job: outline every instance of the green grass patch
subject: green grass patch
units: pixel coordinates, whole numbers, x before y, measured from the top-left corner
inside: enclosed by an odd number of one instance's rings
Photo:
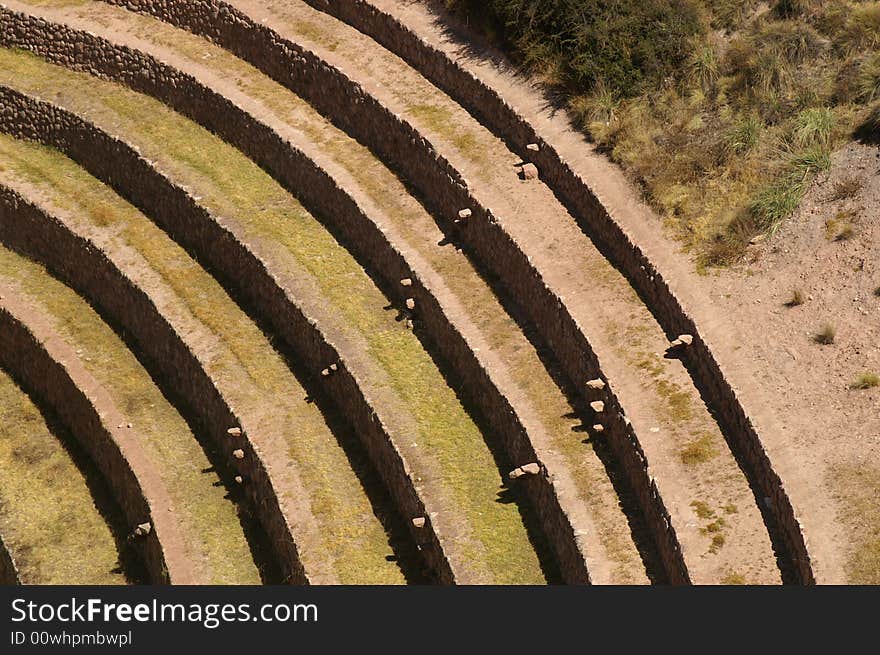
[[[715,457],[718,453],[714,443],[714,437],[710,434],[704,434],[687,444],[680,452],[680,458],[683,463],[689,466],[692,466],[708,462]]]
[[[239,152],[153,100],[113,85],[42,63],[30,56],[7,51],[0,54],[7,83],[53,97],[60,93],[64,103],[109,126],[137,145],[145,156],[157,161],[180,182],[197,194],[212,211],[235,222],[246,239],[273,245],[278,263],[319,292],[323,303],[338,316],[339,325],[355,339],[363,340],[371,357],[377,363],[417,423],[413,438],[435,461],[444,484],[450,489],[498,582],[541,582],[542,576],[515,504],[496,503],[499,480],[497,469],[481,435],[415,336],[383,309],[388,303],[354,260],[291,196]],[[208,306],[201,318],[220,329],[235,330],[239,322]],[[195,284],[184,276],[187,286]]]
[[[5,372],[0,370],[0,470],[0,530],[5,544],[15,559],[24,582],[30,584],[125,584],[125,577],[118,571],[119,557],[112,530],[97,509],[86,478],[63,445],[70,437],[60,440],[47,424],[39,410]]]

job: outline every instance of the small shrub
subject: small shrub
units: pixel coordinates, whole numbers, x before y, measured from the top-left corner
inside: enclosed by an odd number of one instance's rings
[[[880,297],[880,286],[878,286],[874,291],[874,295],[877,297]]]
[[[790,308],[796,307],[802,305],[804,302],[804,298],[803,294],[800,290],[796,289],[792,292],[791,298],[783,305]]]
[[[855,82],[856,96],[859,101],[870,103],[877,99],[880,99],[880,54],[875,54],[865,60],[859,67]]]
[[[830,324],[825,324],[821,329],[821,330],[814,335],[814,341],[819,344],[824,345],[830,345],[835,342],[836,330],[834,326]]]
[[[864,185],[864,181],[856,176],[850,176],[834,182],[832,191],[825,200],[829,202],[833,202],[852,199],[856,197],[862,189]]]
[[[721,533],[717,533],[713,535],[709,550],[710,553],[715,554],[721,550],[724,545],[726,540],[724,535]]]
[[[570,104],[570,109],[576,120],[580,125],[588,129],[592,123],[600,123],[607,125],[613,121],[618,103],[617,99],[611,91],[607,89],[603,82],[598,82],[591,94],[575,97]]]
[[[724,509],[725,513],[730,514],[734,514],[738,513],[738,506],[732,503],[728,503],[730,504],[725,505],[723,509]]]
[[[825,221],[825,235],[828,240],[839,241],[843,241],[852,237],[854,233],[852,222],[857,217],[857,212],[853,210],[845,210],[836,213],[834,216]]]
[[[811,147],[796,153],[792,157],[791,162],[792,172],[801,177],[801,184],[804,183],[807,177],[816,173],[827,170],[831,167],[831,153],[825,144],[816,144]]]
[[[784,220],[790,216],[798,207],[803,193],[803,186],[789,178],[783,178],[771,184],[760,191],[750,204],[749,210],[757,228],[761,231],[767,231],[774,232]]]
[[[691,502],[691,506],[694,510],[697,516],[702,519],[706,519],[713,518],[715,514],[714,510],[711,509],[707,503],[703,501],[696,500]]]
[[[853,389],[864,390],[880,386],[880,375],[872,373],[864,373],[859,375],[855,382],[851,385]]]
[[[848,223],[842,225],[837,233],[834,238],[837,242],[850,240],[854,235],[854,228],[852,224]]]
[[[687,78],[689,83],[704,90],[709,90],[714,86],[720,76],[720,63],[715,49],[710,42],[701,44],[697,43],[695,48],[688,61],[687,66]]]

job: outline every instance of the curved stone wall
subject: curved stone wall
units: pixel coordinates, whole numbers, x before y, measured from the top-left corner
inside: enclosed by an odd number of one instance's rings
[[[463,178],[415,129],[386,109],[353,81],[306,50],[284,39],[268,27],[256,23],[227,4],[214,0],[192,3],[181,3],[165,0],[130,2],[107,0],[155,16],[217,42],[300,95],[354,137],[363,142],[421,190],[435,214],[444,217],[455,216],[461,207],[471,207],[474,215],[457,235],[462,247],[476,256],[502,284],[550,347],[571,382],[571,387],[583,392],[583,406],[599,398],[606,402],[607,424],[604,434],[643,514],[668,580],[674,583],[688,583],[689,579],[671,520],[647,467],[645,455],[611,388],[590,394],[577,382],[601,376],[597,360],[581,330],[558,297],[548,288],[514,241],[470,193]],[[48,49],[32,36],[15,41],[41,54]],[[96,72],[113,67],[112,63],[92,62],[89,67]],[[444,220],[441,227],[452,233],[452,220]]]
[[[162,316],[149,297],[129,279],[93,244],[72,232],[60,221],[18,195],[7,191],[0,198],[4,201],[0,239],[9,247],[42,264],[93,304],[113,327],[135,344],[139,356],[146,367],[174,399],[179,399],[191,414],[190,418],[210,440],[223,462],[236,461],[235,470],[220,464],[217,469],[228,479],[235,475],[245,476],[249,482],[245,487],[245,493],[268,538],[286,580],[296,583],[308,582],[299,560],[290,528],[281,512],[265,465],[252,443],[232,442],[225,433],[229,427],[241,424],[234,411],[217,390],[196,356]],[[22,132],[32,132],[23,113],[13,110],[5,93],[0,95],[2,129],[23,136]],[[235,461],[230,451],[243,445],[248,457]]]
[[[782,567],[789,570],[799,584],[814,584],[815,580],[806,541],[790,500],[753,424],[697,327],[663,277],[641,249],[613,218],[585,181],[500,94],[438,49],[427,43],[399,20],[364,0],[304,0],[309,4],[348,23],[399,56],[465,108],[515,152],[538,166],[541,177],[576,219],[584,232],[594,241],[601,251],[627,278],[670,338],[683,334],[693,334],[694,342],[685,354],[685,362],[698,388],[717,418],[757,497],[758,503],[772,536],[781,543]],[[529,151],[526,145],[539,144],[539,152]]]
[[[173,582],[169,573],[158,527],[153,520],[150,504],[136,475],[127,461],[110,428],[103,421],[91,398],[79,387],[66,366],[58,360],[22,320],[5,307],[0,307],[0,363],[24,388],[58,416],[100,472],[132,531],[139,523],[150,522],[155,528],[149,534],[132,541],[144,564],[150,580],[154,584]],[[28,214],[29,208],[16,193],[0,185],[0,236],[19,225],[14,213]]]

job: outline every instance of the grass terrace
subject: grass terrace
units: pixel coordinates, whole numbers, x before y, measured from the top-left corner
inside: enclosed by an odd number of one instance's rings
[[[324,549],[338,566],[338,574],[344,582],[403,583],[398,565],[385,559],[391,552],[387,537],[345,455],[316,408],[304,401],[306,394],[281,358],[255,325],[249,321],[213,279],[144,216],[61,154],[42,146],[0,137],[5,164],[56,206],[75,214],[88,231],[106,236],[117,247],[132,248],[175,295],[173,302],[202,325],[218,343],[208,367],[210,374],[236,390],[235,402],[252,407],[272,406],[283,429],[291,459],[302,464],[303,478],[313,495],[309,500],[323,528]],[[203,550],[211,580],[257,584],[259,578],[232,503],[224,499],[226,489],[214,485],[216,474],[200,472],[211,467],[191,433],[123,344],[80,299],[52,279],[32,278],[20,264],[9,271],[18,271],[28,291],[33,284],[52,313],[65,323],[58,327],[86,353],[86,364],[98,379],[106,379],[120,409],[133,413],[133,424],[142,426],[154,459],[167,474],[166,481],[176,503],[187,510],[187,520],[192,526],[190,548]]]
[[[354,260],[287,192],[244,156],[204,130],[153,100],[120,87],[46,63],[28,54],[6,50],[0,54],[1,81],[20,90],[51,99],[86,116],[137,146],[145,157],[155,161],[178,182],[202,198],[203,205],[236,225],[236,231],[248,242],[261,244],[271,253],[274,266],[300,280],[314,307],[319,304],[338,318],[334,327],[356,342],[365,343],[367,356],[388,381],[391,393],[401,399],[418,426],[414,438],[431,463],[431,469],[454,500],[470,533],[473,557],[484,560],[496,582],[540,582],[544,579],[515,504],[498,503],[499,474],[482,436],[413,334],[385,308],[388,303]],[[223,334],[247,329],[248,323],[228,320],[229,310],[194,297],[199,280],[188,271],[179,275],[179,286],[175,285],[173,271],[162,272],[182,297],[199,308],[199,318],[225,339],[241,335]],[[236,363],[247,368],[255,383],[266,385],[266,362],[251,352],[243,352]],[[137,248],[156,267],[155,256],[169,248],[138,242]],[[328,490],[327,505],[345,501],[336,490]],[[241,348],[264,339],[240,339]]]
[[[22,582],[29,584],[124,584],[128,581],[120,568],[116,541],[108,518],[101,512],[109,506],[103,490],[93,479],[96,474],[80,455],[75,455],[67,449],[73,439],[53,421],[49,423],[30,399],[4,371],[0,371],[0,423],[5,427],[0,433],[0,534],[16,562]],[[0,261],[15,256],[0,247]]]

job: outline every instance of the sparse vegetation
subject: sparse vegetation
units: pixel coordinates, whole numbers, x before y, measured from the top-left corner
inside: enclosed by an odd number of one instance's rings
[[[711,509],[707,503],[703,501],[696,500],[691,502],[691,506],[698,517],[702,519],[707,519],[711,518],[715,516],[715,512]]]
[[[835,343],[836,334],[836,330],[834,326],[830,324],[825,324],[814,336],[814,342],[824,345],[829,345]]]
[[[852,199],[856,197],[864,186],[864,180],[856,176],[849,176],[833,182],[833,191],[825,200],[832,202]]]
[[[691,466],[707,462],[716,456],[717,452],[713,442],[712,434],[704,434],[686,445],[680,452],[681,461],[685,464]]]
[[[739,573],[734,572],[730,572],[723,577],[720,584],[731,586],[737,586],[746,585],[747,583],[745,576]]]
[[[851,239],[855,234],[854,222],[857,216],[858,212],[854,210],[842,210],[826,220],[824,225],[825,229],[825,236],[828,240],[835,241],[845,241]]]
[[[792,291],[790,299],[784,303],[785,306],[791,308],[803,305],[804,301],[805,301],[803,293],[800,290],[796,289]]]
[[[851,239],[854,235],[854,228],[852,224],[848,223],[841,226],[834,238],[835,241],[846,241]]]
[[[879,2],[848,0],[779,0],[763,13],[755,1],[708,0],[701,3],[616,3],[609,5],[589,0],[560,3],[547,0],[525,3],[515,0],[447,0],[448,5],[466,10],[521,62],[568,98],[573,117],[607,155],[626,169],[703,266],[725,265],[739,258],[754,235],[775,231],[795,210],[816,173],[830,167],[830,153],[861,125],[861,132],[880,137],[880,106],[870,108],[880,97]],[[839,200],[854,197],[859,188],[854,180],[842,180],[833,193]],[[644,30],[652,19],[665,29]],[[640,59],[647,52],[658,59]]]
[[[861,373],[852,385],[852,389],[864,390],[880,386],[880,375],[872,373]]]

